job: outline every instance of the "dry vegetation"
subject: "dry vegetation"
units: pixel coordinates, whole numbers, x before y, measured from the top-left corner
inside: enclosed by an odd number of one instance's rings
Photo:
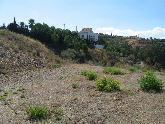
[[[0,69],[0,73],[7,73],[15,71],[20,71],[30,69],[42,68],[46,66],[49,67],[55,66],[59,66],[61,59],[57,56],[52,51],[48,49],[42,44],[40,42],[30,38],[26,37],[22,35],[11,32],[7,30],[0,30]]]
[[[51,70],[45,69],[38,71],[32,72],[34,73],[39,72],[36,76],[27,83],[21,83],[17,81],[13,82],[8,85],[3,85],[1,88],[10,93],[3,98],[5,99],[0,101],[0,115],[1,113],[0,121],[4,123],[34,123],[36,120],[29,120],[27,115],[25,111],[25,105],[32,104],[46,105],[50,109],[51,117],[47,119],[36,121],[36,123],[67,123],[71,124],[75,123],[100,124],[114,124],[119,123],[123,124],[134,123],[143,123],[147,124],[158,123],[164,123],[165,108],[164,104],[165,96],[164,92],[160,93],[148,93],[141,90],[137,80],[145,73],[141,72],[133,72],[126,70],[126,75],[115,75],[114,78],[122,82],[121,87],[121,91],[112,92],[110,93],[98,91],[95,86],[93,81],[88,80],[86,77],[80,74],[83,70],[89,70],[96,71],[100,77],[102,75],[110,76],[110,74],[103,73],[103,67],[99,66],[92,66],[85,64],[73,64]],[[165,74],[162,72],[156,73],[158,78],[164,80]],[[61,115],[58,115],[54,112],[57,110],[61,110],[63,111]],[[20,87],[25,89],[22,91],[17,91],[17,94],[12,93],[21,88]],[[4,105],[4,101],[10,100],[8,105]],[[76,88],[71,87],[73,83],[77,84]],[[24,93],[25,98],[19,97]],[[1,95],[3,95],[5,91],[1,91]],[[19,79],[19,73],[17,73],[18,77],[14,77]],[[44,77],[45,74],[48,77]]]

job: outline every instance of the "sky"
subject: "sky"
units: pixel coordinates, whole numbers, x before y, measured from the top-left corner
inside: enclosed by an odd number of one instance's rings
[[[75,32],[77,26],[79,32],[83,28],[92,28],[95,33],[101,33],[117,35],[122,36],[133,36],[138,35],[145,38],[151,38],[149,37],[156,38],[165,39],[165,0],[0,0],[0,25],[2,26],[4,22],[6,26],[14,21],[12,20],[15,16],[17,23],[24,21],[27,25],[29,19],[34,19],[36,23],[45,23],[50,26],[54,26],[57,28],[64,28],[65,23],[65,28]]]

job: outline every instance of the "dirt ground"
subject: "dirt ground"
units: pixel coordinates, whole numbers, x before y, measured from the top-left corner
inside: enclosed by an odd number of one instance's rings
[[[99,76],[103,75],[110,76],[110,74],[103,74],[103,67],[99,66],[93,66],[86,64],[73,64],[50,70],[46,69],[30,72],[26,72],[13,74],[4,76],[5,75],[1,75],[0,85],[1,87],[0,95],[8,94],[4,98],[0,100],[0,124],[32,124],[30,123],[43,124],[165,124],[165,92],[159,93],[148,93],[140,90],[140,87],[137,80],[145,73],[140,71],[136,72],[131,72],[124,69],[127,73],[124,75],[120,75],[112,76],[122,82],[121,85],[121,91],[114,92],[108,93],[99,91],[95,88],[94,81],[90,81],[86,79],[87,78],[79,73],[84,70],[92,70],[97,72]],[[27,115],[25,111],[25,106],[29,104],[33,104],[46,105],[51,111],[56,110],[62,110],[63,112],[58,117],[54,114],[48,119],[37,121],[29,120]],[[164,72],[156,72],[156,76],[164,82],[165,76]],[[77,84],[76,88],[71,87],[73,83]],[[20,98],[21,94],[25,96],[25,98]]]

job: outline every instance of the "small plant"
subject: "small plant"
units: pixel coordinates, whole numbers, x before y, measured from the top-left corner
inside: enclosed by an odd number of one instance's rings
[[[51,63],[51,67],[58,68],[62,66],[58,63],[53,63],[55,62]]]
[[[25,95],[21,95],[20,98],[25,98]]]
[[[139,70],[135,67],[130,67],[127,69],[133,72]]]
[[[15,87],[11,87],[11,89],[15,89]]]
[[[53,112],[55,115],[55,120],[59,121],[63,118],[61,117],[63,114],[63,110],[59,109],[55,109]]]
[[[4,105],[8,105],[10,103],[6,101],[5,100]]]
[[[9,92],[5,91],[4,90],[4,94],[9,94]]]
[[[87,71],[85,70],[80,73],[85,76],[90,80],[95,80],[98,76],[96,72],[92,71]]]
[[[13,99],[7,99],[7,101],[11,101]]]
[[[4,99],[3,98],[2,94],[1,96],[0,94],[0,100]]]
[[[142,90],[151,91],[151,90],[158,91],[156,92],[162,91],[163,87],[163,85],[162,80],[157,79],[157,78],[153,72],[147,72],[146,75],[141,76],[140,80],[138,81],[140,84],[140,88],[141,86]]]
[[[55,114],[60,115],[64,114],[63,113],[63,110],[59,109],[60,110],[54,110]]]
[[[5,91],[4,89],[0,89],[0,92]]]
[[[55,118],[58,122],[59,121],[62,119],[60,116],[56,116]]]
[[[25,108],[27,115],[30,117],[28,118],[35,119],[44,119],[49,117],[49,111],[47,107],[42,105],[29,105]]]
[[[9,92],[5,91],[4,92],[3,96],[8,96]]]
[[[62,80],[63,78],[63,76],[60,76],[59,79]]]
[[[18,92],[16,91],[14,91],[13,94],[18,94]]]
[[[107,67],[105,68],[104,68],[103,72],[106,73],[110,73],[116,75],[121,75],[126,74],[119,69],[120,68],[112,67]]]
[[[142,71],[145,72],[155,72],[157,70],[155,70],[150,66],[146,66],[142,68]]]
[[[21,91],[25,90],[25,88],[20,88],[16,91]]]
[[[108,77],[108,78],[105,76],[101,76],[103,77],[98,78],[95,83],[96,88],[101,91],[105,91],[109,92],[113,91],[120,90],[120,82],[119,81],[114,79],[113,77]]]
[[[72,88],[76,88],[77,86],[76,82],[75,84],[74,82],[72,85]]]

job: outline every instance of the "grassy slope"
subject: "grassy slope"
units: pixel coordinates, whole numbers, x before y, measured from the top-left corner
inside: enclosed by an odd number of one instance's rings
[[[0,30],[0,69],[0,73],[6,73],[8,72],[19,71],[23,70],[41,68],[47,66],[56,66],[61,61],[59,57],[54,54],[53,52],[48,49],[42,44],[40,42],[25,36],[11,32],[7,30]]]

